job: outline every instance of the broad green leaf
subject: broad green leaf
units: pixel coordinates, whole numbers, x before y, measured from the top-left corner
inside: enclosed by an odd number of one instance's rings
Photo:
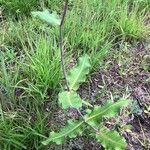
[[[59,102],[62,106],[63,109],[72,108],[78,108],[82,107],[82,100],[78,94],[76,92],[72,91],[66,91],[59,93]]]
[[[87,111],[87,115],[85,116],[85,120],[88,124],[92,126],[96,126],[101,122],[103,117],[112,118],[110,117],[114,117],[118,114],[118,110],[119,111],[121,107],[126,106],[129,104],[129,101],[125,99],[122,99],[118,101],[114,103],[115,102],[109,101],[105,104],[105,105],[101,107],[102,106],[95,106],[93,110],[92,111],[90,110]]]
[[[86,78],[86,75],[89,73],[91,65],[90,64],[90,57],[87,55],[83,55],[85,56],[80,57],[77,64],[74,68],[72,68],[68,74],[67,78],[69,85],[70,90],[74,90],[76,91],[79,87],[82,82],[85,82]]]
[[[67,137],[71,138],[75,138],[77,135],[81,135],[83,130],[84,124],[84,122],[82,121],[75,120],[77,121],[75,121],[69,120],[66,126],[63,128],[58,132],[51,132],[49,138],[41,143],[44,145],[48,145],[50,142],[54,142],[59,145],[64,143],[65,142],[65,138]]]
[[[31,14],[35,17],[37,17],[42,20],[52,25],[58,25],[59,26],[61,22],[61,20],[57,14],[55,12],[51,13],[46,9],[47,10],[41,11],[33,11]]]
[[[118,132],[114,130],[112,131],[105,127],[102,127],[100,131],[98,131],[100,132],[96,134],[96,138],[102,145],[106,150],[125,150],[125,149],[127,145],[125,139],[121,136],[120,136]]]

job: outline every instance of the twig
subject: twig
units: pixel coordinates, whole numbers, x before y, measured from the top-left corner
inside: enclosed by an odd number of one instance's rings
[[[61,22],[60,26],[63,26],[64,22],[64,21],[68,7],[68,0],[66,0],[64,8],[64,12],[63,13]]]
[[[61,56],[61,64],[63,72],[65,82],[67,89],[67,91],[70,91],[68,84],[67,77],[67,75],[65,67],[64,54],[63,39],[63,32],[62,32],[64,24],[64,21],[66,14],[68,6],[68,0],[66,0],[64,8],[64,12],[63,13],[61,22],[60,27],[60,38],[59,36],[60,40],[59,38],[60,42],[60,46],[59,44],[60,48]]]

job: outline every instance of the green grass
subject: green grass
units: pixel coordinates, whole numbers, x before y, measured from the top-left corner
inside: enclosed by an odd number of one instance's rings
[[[42,134],[46,131],[44,123],[45,123],[45,119],[42,115],[42,114],[37,111],[35,116],[32,115],[28,112],[24,112],[21,110],[20,110],[13,112],[11,110],[7,110],[7,112],[3,111],[1,106],[0,108],[0,115],[1,113],[0,122],[0,136],[0,148],[4,150],[9,150],[13,149],[18,150],[31,148],[29,149],[39,149],[43,148],[43,147],[40,142],[43,138],[45,138]],[[36,118],[36,119],[34,122],[33,119]]]
[[[37,7],[38,1],[39,0],[21,0],[23,1],[17,0],[1,0],[0,2],[4,8],[4,11],[9,15],[17,16],[18,15],[24,14],[29,15],[31,10],[33,10],[36,5]]]
[[[16,103],[14,95],[14,86],[17,82],[19,73],[19,69],[17,65],[15,64],[14,63],[14,59],[16,59],[16,55],[14,51],[12,50],[14,49],[6,49],[5,53],[3,52],[1,52],[0,61],[0,84],[1,88],[0,92],[1,94],[0,93],[1,103],[2,105],[8,107],[12,107],[13,102],[14,104]],[[8,69],[9,67],[9,71]]]
[[[110,34],[113,27],[111,24],[112,20],[111,16],[111,12],[107,11],[104,10],[103,6],[101,1],[92,1],[86,0],[86,1],[75,3],[73,8],[69,11],[68,12],[67,18],[65,24],[66,41],[70,47],[70,49],[81,52],[82,51],[86,51],[86,52],[91,49],[98,49],[102,47],[111,36],[111,34]]]
[[[128,5],[128,3],[124,2],[124,3],[120,10],[117,18],[114,22],[116,23],[115,26],[116,24],[118,34],[121,34],[123,38],[137,39],[141,39],[146,37],[148,35],[149,31],[149,26],[147,26],[145,21],[146,21],[145,11],[144,10],[140,12],[139,11],[139,5],[135,3],[131,8],[131,11]]]
[[[61,76],[60,57],[60,53],[59,49],[56,44],[55,38],[54,36],[50,36],[44,35],[40,34],[42,35],[39,35],[37,40],[32,41],[29,39],[31,41],[28,41],[30,46],[29,47],[29,48],[24,47],[26,59],[23,65],[21,63],[23,73],[25,77],[26,77],[28,81],[27,82],[28,85],[36,89],[35,92],[41,93],[42,98],[46,97],[47,92],[48,88],[49,90],[53,90],[59,87]]]
[[[0,27],[0,149],[9,150],[13,149],[18,150],[26,149],[43,150],[47,148],[41,145],[41,142],[51,129],[53,125],[48,125],[54,113],[58,108],[57,103],[57,95],[63,84],[62,70],[60,64],[59,39],[59,32],[57,28],[53,28],[45,23],[44,24],[37,19],[31,18],[30,14],[32,10],[41,10],[45,8],[56,11],[60,14],[63,8],[63,1],[57,0],[48,0],[44,1],[36,0],[0,0],[0,2],[2,9],[2,17],[3,23]],[[80,0],[72,1],[69,2],[69,9],[66,18],[64,28],[65,61],[67,68],[71,65],[67,63],[77,59],[82,53],[88,53],[91,57],[91,63],[93,67],[92,73],[100,67],[105,68],[109,62],[106,62],[106,66],[102,67],[101,61],[120,41],[129,40],[142,40],[146,38],[149,33],[149,28],[146,24],[146,14],[150,4],[148,0],[142,1],[131,0],[134,4],[133,6],[130,1],[116,0],[109,1],[97,0]],[[46,111],[48,108],[49,112]]]

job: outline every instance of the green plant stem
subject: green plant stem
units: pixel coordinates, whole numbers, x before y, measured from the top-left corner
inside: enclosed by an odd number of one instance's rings
[[[60,42],[60,46],[61,58],[61,64],[62,68],[65,81],[66,87],[67,87],[67,91],[70,91],[68,84],[67,77],[67,75],[65,67],[64,54],[63,39],[63,33],[62,29],[63,31],[64,21],[66,14],[68,6],[68,0],[66,0],[64,8],[64,12],[63,13],[61,22],[60,26],[59,30],[60,28],[60,38],[59,36],[60,40],[59,38]]]

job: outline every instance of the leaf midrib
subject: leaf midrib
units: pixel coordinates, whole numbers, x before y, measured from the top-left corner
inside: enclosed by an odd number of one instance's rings
[[[78,80],[79,77],[84,67],[84,66],[86,59],[85,57],[84,60],[82,64],[81,68],[78,75],[77,76],[77,77],[72,84],[72,86],[70,87],[71,91]]]
[[[71,107],[72,105],[70,97],[71,93],[69,91],[67,95],[69,96],[67,96],[68,98],[68,100]]]
[[[108,107],[108,108],[101,112],[90,117],[86,119],[85,118],[85,122],[87,122],[92,119],[97,117],[98,116],[99,116],[110,109],[113,105],[114,108],[115,105],[119,105],[117,104],[124,102],[122,101],[114,103]]]
[[[70,133],[75,130],[85,122],[83,121],[81,122],[75,127],[71,130],[68,131],[68,132],[56,137],[51,139],[52,141],[56,139],[58,139],[64,137]]]
[[[124,145],[120,144],[122,143],[116,142],[110,138],[108,138],[110,137],[106,135],[101,132],[99,135],[108,140],[111,141],[111,142],[121,146],[122,147],[124,147]]]

